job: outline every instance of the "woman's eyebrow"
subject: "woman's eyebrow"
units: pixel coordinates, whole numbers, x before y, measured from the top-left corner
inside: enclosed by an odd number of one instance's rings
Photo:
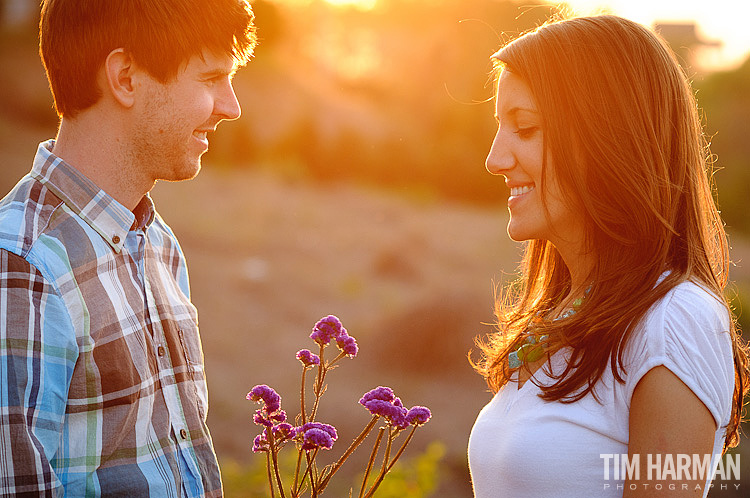
[[[539,114],[539,112],[533,107],[527,107],[515,106],[505,112],[509,115],[514,115],[520,112],[527,112],[535,114]]]
[[[529,108],[523,107],[515,106],[503,113],[511,117],[515,117],[519,112],[526,112],[537,115],[540,113],[534,108]],[[499,116],[497,112],[494,115],[495,120],[499,122]]]

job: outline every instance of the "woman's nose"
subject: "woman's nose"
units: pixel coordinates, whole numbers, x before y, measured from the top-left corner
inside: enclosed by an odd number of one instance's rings
[[[498,130],[493,141],[491,148],[485,162],[487,171],[494,175],[498,175],[514,167],[515,163],[515,158],[510,147],[507,145],[506,138],[502,130]]]

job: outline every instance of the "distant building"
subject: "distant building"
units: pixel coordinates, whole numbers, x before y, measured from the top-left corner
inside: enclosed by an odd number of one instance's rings
[[[692,70],[700,70],[700,65],[697,60],[696,53],[696,49],[707,48],[717,48],[722,46],[722,42],[717,40],[709,40],[704,38],[699,34],[697,24],[692,22],[680,23],[658,22],[654,22],[654,30],[662,36],[670,45],[675,52],[681,65]]]

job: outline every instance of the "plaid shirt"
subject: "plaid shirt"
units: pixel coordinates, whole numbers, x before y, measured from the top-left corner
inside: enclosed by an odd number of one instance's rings
[[[53,140],[40,144],[31,172],[0,202],[0,495],[23,494],[30,496],[86,496],[171,497],[222,496],[218,466],[206,422],[207,394],[196,311],[189,299],[188,277],[183,254],[171,230],[157,215],[147,194],[132,213],[70,166],[52,154]]]

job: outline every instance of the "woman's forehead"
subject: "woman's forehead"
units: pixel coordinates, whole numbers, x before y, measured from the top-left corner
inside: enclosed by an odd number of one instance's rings
[[[503,70],[498,79],[496,99],[496,103],[498,114],[503,113],[508,114],[523,111],[534,113],[538,113],[538,109],[535,102],[531,91],[525,81],[519,76],[506,68]]]

